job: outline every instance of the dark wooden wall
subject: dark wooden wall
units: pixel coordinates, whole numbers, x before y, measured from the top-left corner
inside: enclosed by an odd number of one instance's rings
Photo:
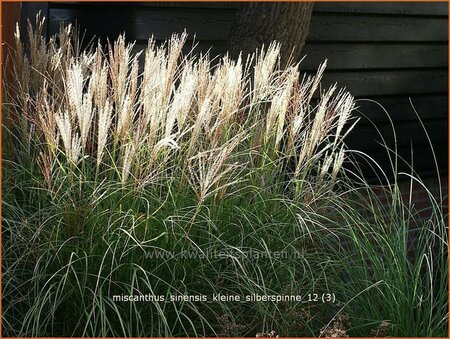
[[[447,173],[448,153],[448,54],[447,3],[333,3],[315,3],[308,39],[303,51],[305,58],[301,66],[304,71],[314,71],[324,59],[328,58],[328,66],[324,80],[325,86],[336,81],[347,88],[358,100],[359,114],[374,121],[391,148],[395,147],[389,117],[396,127],[398,153],[411,162],[411,147],[413,147],[413,167],[422,175],[437,173],[426,134],[414,113],[411,101],[424,124],[434,147],[441,173]],[[47,28],[49,34],[54,34],[62,23],[77,22],[86,33],[85,39],[90,40],[94,36],[113,39],[124,31],[128,40],[137,40],[136,49],[142,48],[151,34],[160,41],[168,38],[172,33],[186,31],[199,42],[198,50],[211,49],[212,56],[224,53],[227,48],[227,40],[235,15],[237,3],[64,3],[51,2],[47,3],[25,3],[23,16],[28,16],[40,9],[49,18]],[[363,119],[348,139],[348,146],[368,153],[385,167],[389,169],[389,162],[382,148],[376,143],[380,140],[375,129],[367,119]],[[379,105],[366,99],[374,100],[385,107],[389,118]]]

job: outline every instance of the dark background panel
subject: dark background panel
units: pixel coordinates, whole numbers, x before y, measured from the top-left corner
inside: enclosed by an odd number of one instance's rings
[[[424,121],[431,121],[438,119],[447,118],[441,114],[446,111],[448,106],[448,100],[447,93],[438,94],[434,93],[429,95],[420,94],[405,96],[390,96],[378,97],[371,99],[357,98],[356,103],[356,109],[355,114],[359,116],[364,117],[366,121],[370,121],[377,124],[389,121],[389,118],[396,122],[401,128],[401,123],[409,121],[417,121],[420,119]]]
[[[385,70],[371,71],[349,71],[337,72],[330,70],[324,74],[322,86],[327,87],[336,81],[342,87],[346,87],[354,96],[361,97],[371,97],[385,95],[399,95],[425,93],[428,94],[447,91],[448,77],[447,70],[443,69]]]
[[[183,8],[144,7],[131,5],[125,6],[108,6],[106,11],[105,5],[87,4],[67,5],[67,8],[50,8],[49,32],[56,32],[62,23],[69,22],[76,22],[87,32],[88,36],[108,37],[112,39],[125,32],[130,40],[147,40],[151,35],[156,39],[166,39],[174,33],[181,33],[186,30],[192,36],[200,40],[223,40],[227,39],[234,15],[234,10],[216,9],[198,9],[189,7]]]
[[[448,39],[446,27],[447,18],[438,16],[434,18],[415,16],[384,16],[368,14],[362,14],[358,15],[354,14],[339,15],[319,12],[314,14],[311,20],[310,27],[309,40],[320,41],[369,41],[374,42],[397,41],[439,41],[444,42]]]
[[[322,60],[328,59],[328,69],[333,70],[358,70],[371,69],[382,70],[384,69],[425,68],[429,69],[442,67],[447,68],[447,43],[437,43],[433,44],[425,43],[397,43],[393,44],[381,43],[357,43],[353,42],[345,43],[323,43],[310,41],[305,46],[303,50],[305,57],[301,65],[303,69],[308,70],[316,69]]]
[[[444,2],[436,2],[431,5],[428,3],[412,2],[408,3],[394,2],[383,2],[379,3],[355,2],[350,3],[340,2],[321,2],[315,4],[315,12],[349,13],[354,14],[386,14],[397,15],[440,16],[447,17],[448,11],[448,3]]]

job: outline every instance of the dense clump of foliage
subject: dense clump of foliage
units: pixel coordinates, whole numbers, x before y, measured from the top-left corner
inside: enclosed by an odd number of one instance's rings
[[[292,336],[317,336],[341,325],[344,316],[350,319],[342,333],[368,336],[382,326],[386,334],[396,336],[444,336],[447,332],[447,232],[441,203],[430,197],[431,217],[425,221],[401,198],[396,183],[384,189],[390,202],[388,209],[368,183],[350,181],[342,166],[348,158],[344,138],[355,125],[353,96],[333,86],[325,90],[319,86],[326,65],[322,65],[315,76],[300,76],[298,64],[279,69],[279,45],[275,43],[244,60],[225,57],[214,65],[207,56],[183,55],[184,34],[159,45],[151,38],[143,54],[144,64],[122,37],[106,48],[100,46],[82,51],[70,25],[46,43],[41,36],[42,22],[38,18],[36,28],[29,31],[30,53],[25,53],[19,32],[4,89],[3,221],[3,333],[8,336],[230,336],[276,333]],[[302,295],[302,301],[237,301],[204,302],[219,294],[230,296],[279,295]],[[145,300],[126,302],[122,296],[148,296]]]

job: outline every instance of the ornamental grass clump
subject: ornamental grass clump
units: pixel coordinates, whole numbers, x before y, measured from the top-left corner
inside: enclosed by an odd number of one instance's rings
[[[382,321],[389,321],[391,335],[441,334],[444,325],[442,296],[444,288],[441,279],[430,299],[425,291],[437,279],[437,269],[443,270],[442,244],[446,242],[438,203],[434,203],[433,231],[419,225],[416,263],[402,257],[411,213],[395,198],[393,204],[399,214],[383,210],[369,185],[354,186],[343,167],[349,153],[343,140],[355,125],[353,96],[334,85],[327,89],[319,86],[326,64],[322,64],[315,75],[302,75],[298,63],[279,68],[280,45],[274,42],[245,59],[224,57],[214,64],[207,55],[182,54],[187,34],[176,35],[161,45],[151,37],[145,50],[135,55],[123,36],[112,43],[81,49],[76,32],[69,24],[47,42],[42,38],[43,19],[37,18],[35,27],[29,26],[29,49],[22,43],[19,30],[5,72],[3,108],[4,134],[2,216],[3,254],[3,333],[7,336],[120,336],[125,337],[247,335],[274,333],[284,336],[317,336],[341,314],[348,314],[356,328],[346,328],[346,332],[367,335]],[[279,303],[246,301],[245,296],[299,294],[303,300]],[[213,302],[213,295],[242,296],[242,302]],[[410,320],[423,313],[421,328],[408,333]],[[392,311],[399,307],[415,309],[410,318]],[[398,263],[383,280],[384,263]],[[315,295],[329,295],[330,303],[318,303]],[[370,320],[369,308],[375,310],[376,319]],[[439,266],[425,265],[433,259]],[[385,236],[388,229],[397,237]],[[402,282],[412,282],[412,290]],[[385,305],[392,307],[383,314]]]
[[[320,179],[330,173],[332,178],[327,184],[332,187],[342,164],[345,152],[342,133],[350,130],[348,123],[354,105],[353,98],[345,91],[336,92],[336,86],[317,92],[325,65],[321,66],[316,76],[300,77],[298,65],[292,65],[284,69],[278,69],[280,45],[275,43],[246,60],[231,60],[226,56],[214,67],[207,56],[185,57],[181,53],[187,34],[172,37],[167,43],[160,46],[151,38],[144,53],[144,68],[139,70],[138,54],[132,55],[132,44],[127,44],[123,36],[106,49],[99,45],[82,52],[75,44],[72,26],[65,28],[47,43],[41,38],[42,21],[37,23],[36,30],[29,33],[31,56],[26,55],[17,30],[16,35],[16,49],[10,59],[14,82],[6,84],[6,108],[17,140],[14,150],[21,159],[48,159],[40,165],[51,178],[60,170],[74,178],[91,179],[94,171],[94,182],[101,182],[106,178],[140,189],[157,182],[175,182],[198,193],[200,203],[206,188],[224,194],[240,188],[230,183],[253,180],[265,175],[261,182],[269,186],[284,177],[280,163],[290,163],[292,175],[288,180],[298,196],[304,188],[301,183],[310,175],[320,174]]]

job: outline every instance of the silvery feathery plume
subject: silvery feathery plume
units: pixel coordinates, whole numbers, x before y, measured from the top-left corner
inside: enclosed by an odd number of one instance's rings
[[[80,63],[73,63],[67,72],[67,78],[66,82],[69,105],[70,113],[72,114],[71,119],[75,115],[78,121],[81,137],[81,146],[83,150],[86,145],[93,116],[92,101],[94,83],[90,84],[89,87],[88,92],[83,94],[84,79],[83,74],[83,65]],[[85,62],[89,63],[87,56]]]
[[[254,70],[254,103],[264,98],[270,91],[270,87],[274,74],[274,70],[278,60],[279,60],[279,56],[281,45],[275,42],[271,43],[266,51],[262,48],[258,56],[257,52],[257,57],[256,64]]]
[[[108,132],[111,125],[112,119],[112,106],[109,100],[110,99],[106,99],[105,105],[99,110],[98,117],[98,135],[97,162],[97,166],[99,166],[102,160],[103,155],[107,140],[108,136]]]
[[[131,96],[127,94],[124,98],[122,102],[122,104],[118,111],[116,130],[117,135],[124,137],[132,121],[132,115],[133,111],[132,102]]]
[[[152,162],[158,155],[163,148],[168,148],[171,150],[176,150],[180,149],[180,147],[176,141],[170,136],[171,137],[166,137],[158,141],[155,146],[152,152],[151,157]]]
[[[186,65],[182,72],[181,81],[175,94],[169,110],[167,116],[166,124],[165,129],[165,137],[168,138],[172,134],[175,121],[177,121],[178,130],[182,130],[188,113],[192,103],[193,99],[197,86],[197,74],[196,69],[191,66],[193,65]]]
[[[69,106],[70,113],[74,114],[79,120],[83,118],[82,116],[83,96],[83,80],[82,68],[79,63],[73,63],[67,71],[66,88],[67,86],[67,95]]]
[[[70,115],[68,111],[64,111],[64,113],[59,112],[57,116],[55,117],[58,130],[62,140],[66,155],[69,158],[71,158],[72,148],[72,127],[71,122]]]
[[[318,107],[314,120],[307,139],[306,140],[305,146],[300,155],[299,163],[302,163],[305,159],[309,159],[313,155],[314,151],[324,136],[326,120],[327,105],[332,95],[336,89],[336,87],[334,84],[321,98]]]
[[[129,143],[125,145],[125,149],[123,158],[122,173],[122,177],[121,181],[123,185],[125,184],[129,176],[132,163],[134,157],[135,149],[133,143]]]
[[[331,165],[332,165],[334,157],[333,158],[333,153],[329,154],[330,153],[327,153],[323,162],[321,170],[319,175],[319,179],[322,180],[328,172]]]
[[[345,124],[348,120],[352,111],[353,111],[355,103],[354,100],[353,96],[352,96],[348,93],[347,93],[341,98],[340,102],[339,109],[338,113],[339,117],[337,124],[336,134],[335,137],[335,143],[334,141],[335,145],[339,139],[340,136],[342,131]]]
[[[278,92],[274,95],[269,112],[267,116],[266,133],[265,137],[266,141],[270,138],[275,130],[275,142],[274,146],[275,150],[277,150],[282,139],[284,132],[284,128],[285,124],[286,114],[288,110],[293,86],[298,74],[294,67],[285,72],[287,73],[287,77],[283,85]]]
[[[75,164],[78,164],[78,162],[80,158],[82,146],[81,145],[81,139],[78,134],[79,133],[75,133],[75,135],[73,135],[71,147],[71,152],[70,157],[71,161]]]
[[[339,153],[335,155],[335,159],[333,164],[332,175],[332,181],[333,183],[336,179],[339,172],[342,167],[344,160],[345,152],[344,147],[342,147],[339,152]]]
[[[88,92],[83,95],[83,104],[81,114],[78,118],[78,121],[81,133],[81,145],[82,149],[85,149],[89,134],[89,132],[94,114],[92,104],[92,93],[91,88]]]

